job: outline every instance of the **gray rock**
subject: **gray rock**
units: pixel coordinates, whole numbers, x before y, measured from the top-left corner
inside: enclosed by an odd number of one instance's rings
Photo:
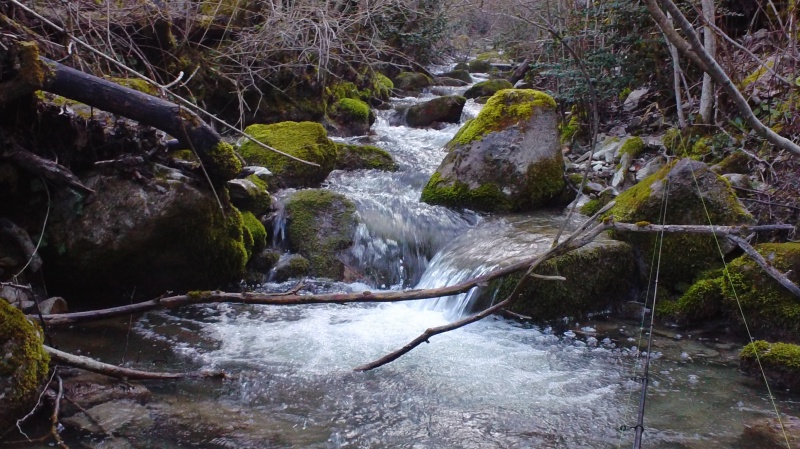
[[[630,111],[638,107],[639,103],[644,96],[649,92],[649,88],[644,87],[635,90],[630,93],[623,104],[623,109],[626,111]]]
[[[257,217],[264,214],[270,209],[271,200],[267,191],[249,179],[232,179],[227,182],[231,200],[234,206],[241,210],[247,210],[253,212]]]
[[[39,303],[39,309],[43,315],[52,314],[60,314],[68,312],[68,307],[67,303],[65,299],[61,297],[51,297]]]
[[[466,102],[466,98],[461,96],[454,95],[440,97],[417,105],[411,106],[406,113],[406,120],[409,126],[416,127],[426,127],[431,125],[436,122],[455,123],[459,123],[464,106]]]
[[[655,173],[663,167],[665,163],[664,158],[659,156],[652,159],[645,164],[645,166],[638,170],[635,177],[636,181],[640,181],[651,175]]]
[[[282,256],[270,274],[269,280],[273,282],[284,282],[288,280],[300,278],[308,275],[310,270],[310,265],[308,259],[298,254],[289,254],[285,256]]]
[[[469,83],[458,79],[439,76],[434,79],[434,83],[437,85],[452,87],[462,87],[468,85]]]
[[[70,417],[62,419],[62,424],[81,430],[101,434],[113,434],[117,433],[135,435],[148,431],[155,424],[149,412],[144,406],[132,401],[123,400],[104,403],[93,407]]]

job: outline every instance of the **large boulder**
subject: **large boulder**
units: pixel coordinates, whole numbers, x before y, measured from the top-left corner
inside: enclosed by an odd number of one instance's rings
[[[0,438],[14,426],[15,422],[33,408],[36,403],[39,390],[47,378],[49,359],[43,348],[43,336],[40,328],[29,321],[22,312],[10,305],[4,298],[0,298]]]
[[[410,107],[406,113],[406,120],[409,126],[416,127],[427,127],[437,122],[452,123],[459,123],[464,106],[467,98],[457,95],[439,97]]]
[[[490,212],[526,211],[547,205],[563,191],[565,184],[563,177],[564,167],[557,127],[558,118],[553,98],[541,92],[532,90],[507,89],[499,92],[492,97],[476,118],[465,123],[447,146],[449,152],[423,190],[422,201],[457,208],[466,208]]]
[[[305,161],[316,163],[318,166],[309,165],[292,159],[262,147],[248,139],[241,144],[240,153],[248,164],[267,167],[273,174],[271,185],[275,188],[300,187],[312,187],[319,186],[333,169],[337,154],[334,142],[329,139],[325,130],[319,123],[309,122],[283,122],[269,125],[252,125],[246,128],[245,132],[259,141],[276,149]]]
[[[468,99],[475,99],[475,98],[492,96],[499,91],[505,89],[512,89],[513,85],[508,80],[502,79],[491,79],[493,80],[488,80],[477,83],[468,89],[463,95]]]
[[[329,116],[335,123],[337,134],[343,137],[348,137],[364,135],[368,134],[371,126],[376,121],[376,116],[367,103],[359,99],[349,98],[343,98],[335,103],[330,109]]]
[[[717,175],[704,163],[686,158],[668,165],[616,197],[616,205],[604,215],[621,222],[634,223],[662,223],[661,212],[666,201],[667,207],[665,224],[694,225],[738,225],[752,223],[752,217],[738,199],[727,181]],[[642,263],[649,268],[654,258],[654,248],[660,248],[660,284],[669,288],[692,282],[698,274],[720,265],[720,253],[715,238],[709,235],[671,234],[665,235],[662,244],[655,246],[657,235],[652,233],[614,232],[614,237],[631,243],[642,256]],[[723,253],[732,250],[731,246],[723,244]]]
[[[355,208],[354,204],[341,194],[322,189],[312,189],[295,192],[286,203],[287,223],[286,227],[290,249],[309,260],[311,273],[316,276],[340,280],[344,278],[344,252],[352,245],[356,227]]]
[[[761,381],[765,376],[773,388],[785,389],[794,393],[800,392],[800,345],[776,342],[772,343],[762,340],[756,340],[744,347],[740,354],[740,368],[742,372]]]
[[[442,73],[437,76],[439,77],[443,77],[455,79],[463,81],[467,83],[472,83],[473,81],[471,76],[468,70],[462,69],[456,69],[451,71]]]
[[[416,72],[402,72],[394,79],[393,83],[395,89],[407,92],[420,92],[424,89],[431,86],[433,84],[433,80],[425,74]]]
[[[223,211],[214,196],[183,181],[163,181],[158,189],[144,186],[134,181],[94,174],[85,180],[84,184],[98,192],[88,204],[67,193],[57,201],[46,234],[47,245],[43,252],[46,267],[45,278],[50,292],[66,297],[71,303],[93,301],[95,306],[103,306],[111,302],[130,301],[130,294],[154,296],[173,291],[219,288],[241,277],[247,257],[242,218],[239,212],[231,206],[225,206]]]
[[[475,59],[468,63],[468,71],[471,73],[487,73],[492,70],[492,66],[490,62],[485,60],[479,60]]]
[[[511,307],[511,311],[531,317],[538,321],[556,320],[565,317],[580,318],[592,313],[602,312],[619,307],[631,299],[631,293],[635,291],[636,267],[634,254],[630,245],[620,242],[606,241],[608,242],[595,242],[566,254],[547,261],[536,270],[536,274],[564,276],[567,281],[557,281],[538,279],[531,279]],[[508,276],[496,283],[498,300],[505,299],[513,290],[524,273]]]

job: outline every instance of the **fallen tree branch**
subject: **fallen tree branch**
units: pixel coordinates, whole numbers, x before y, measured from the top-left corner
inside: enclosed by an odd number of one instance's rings
[[[296,289],[287,293],[233,293],[218,291],[192,292],[188,294],[158,298],[134,304],[98,310],[60,314],[44,315],[43,319],[47,326],[54,327],[111,318],[161,309],[170,309],[192,304],[226,303],[258,305],[299,305],[322,304],[373,303],[399,302],[456,295],[467,292],[475,287],[526,269],[538,260],[537,256],[451,286],[437,288],[399,291],[344,293],[313,295],[300,295]],[[703,233],[707,234],[716,233],[725,235],[778,230],[788,231],[794,229],[793,225],[732,226],[654,225],[643,225],[609,222],[598,225],[599,230],[593,230],[596,234],[609,229],[624,231],[642,232]],[[577,231],[584,232],[589,225],[585,224]]]
[[[68,187],[80,193],[90,195],[96,193],[92,189],[86,186],[67,168],[54,161],[40,157],[35,154],[30,152],[18,145],[13,145],[13,149],[0,154],[0,158],[8,159],[9,161],[33,174],[38,176],[57,185]]]
[[[800,299],[800,288],[774,267],[757,251],[744,239],[740,237],[732,235],[728,235],[727,238],[738,245],[747,254],[768,274],[775,279],[778,283],[784,287]]]
[[[25,258],[30,261],[28,267],[32,273],[38,272],[42,265],[42,260],[37,251],[37,247],[30,238],[27,232],[6,218],[0,218],[0,234],[4,234],[16,242],[23,253]]]
[[[224,373],[219,372],[213,373],[175,373],[153,372],[131,369],[103,363],[87,357],[70,354],[45,345],[44,349],[50,355],[51,360],[59,363],[115,378],[146,380],[165,380],[189,378],[224,377]]]

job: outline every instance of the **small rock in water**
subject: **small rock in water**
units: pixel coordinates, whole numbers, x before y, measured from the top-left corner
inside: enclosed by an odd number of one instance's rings
[[[565,332],[564,331],[564,336],[570,338],[574,338],[576,335],[573,331],[569,330]]]
[[[684,352],[683,351],[680,355],[681,362],[682,361],[686,361],[690,360],[688,353]]]
[[[591,337],[591,336],[587,338],[586,342],[588,346],[592,347],[596,347],[598,343],[598,341],[595,337]]]
[[[693,384],[699,382],[699,379],[697,375],[693,375],[693,374],[688,376],[688,381]]]

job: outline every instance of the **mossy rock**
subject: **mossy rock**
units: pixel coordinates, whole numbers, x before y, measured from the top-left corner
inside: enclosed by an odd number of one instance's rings
[[[588,216],[592,216],[600,210],[614,199],[614,193],[613,189],[606,189],[599,194],[597,198],[591,199],[584,204],[579,210],[581,214]]]
[[[720,319],[726,316],[723,303],[723,295],[724,285],[726,281],[721,270],[712,270],[711,272],[701,275],[695,283],[675,301],[673,305],[659,314],[663,318],[668,318],[682,324],[698,324]]]
[[[562,144],[568,144],[577,136],[581,129],[582,121],[579,115],[574,110],[570,117],[569,121],[560,124],[560,140]]]
[[[430,126],[435,123],[459,123],[466,100],[465,96],[451,95],[449,96],[442,96],[410,107],[406,113],[406,120],[409,126],[416,127],[425,127]]]
[[[373,87],[375,99],[376,98],[383,101],[387,101],[391,96],[392,91],[395,87],[393,82],[389,78],[384,75],[380,73],[375,73]]]
[[[491,71],[492,67],[490,62],[486,60],[476,60],[478,59],[470,61],[467,65],[469,73],[487,73]]]
[[[9,304],[4,298],[0,298],[0,438],[13,427],[16,421],[34,408],[40,388],[46,380],[49,368],[49,357],[43,347],[43,336],[40,328],[27,319],[23,313]]]
[[[376,116],[367,103],[359,99],[343,98],[334,104],[329,113],[330,118],[336,123],[336,129],[341,136],[346,137],[368,134],[370,127],[376,120]]]
[[[486,96],[491,96],[503,89],[512,89],[513,85],[508,80],[502,79],[491,79],[493,80],[488,80],[477,83],[468,89],[463,95],[468,99],[473,99]]]
[[[227,185],[230,193],[231,202],[238,210],[249,211],[256,215],[263,215],[269,212],[271,208],[272,201],[271,197],[267,191],[267,183],[255,175],[251,175],[243,179],[235,179],[228,181]]]
[[[800,300],[770,276],[748,256],[744,255],[731,262],[728,266],[731,281],[724,281],[722,292],[729,315],[740,320],[739,306],[744,314],[751,329],[766,338],[779,339],[800,342]],[[782,273],[788,273],[787,277],[796,284],[800,284],[800,243],[769,243],[754,246],[756,250],[775,268]]]
[[[266,149],[248,140],[244,141],[239,149],[241,154],[248,164],[267,167],[273,174],[275,188],[300,187],[311,187],[320,185],[332,170],[337,157],[335,144],[329,139],[325,130],[319,123],[307,122],[283,122],[269,125],[251,125],[244,131],[258,140],[278,150],[306,161],[315,163],[320,166],[311,166]]]
[[[668,195],[668,207],[665,224],[698,225],[739,225],[753,223],[753,218],[740,202],[727,181],[715,174],[704,163],[686,158],[668,165],[617,196],[615,206],[604,215],[604,219],[613,216],[615,220],[628,223],[660,223],[663,204]],[[712,235],[669,234],[664,236],[661,248],[660,284],[668,288],[674,288],[681,283],[691,284],[700,273],[720,266],[721,260],[718,245]],[[658,236],[654,234],[614,232],[613,237],[630,242],[642,255],[642,263],[649,267],[653,259],[653,253]],[[723,254],[733,249],[730,245],[722,243]]]
[[[771,387],[789,390],[794,393],[800,392],[800,346],[793,344],[777,342],[773,343],[761,340],[756,340],[744,347],[740,354],[740,369],[745,373],[762,381],[765,374]],[[761,370],[763,366],[763,375]]]
[[[558,137],[555,103],[552,98],[538,91],[507,89],[494,95],[476,118],[464,124],[447,146],[450,151],[422,191],[422,201],[454,208],[467,208],[487,212],[502,212],[531,210],[551,203],[564,189],[564,164]]]
[[[717,164],[711,167],[717,174],[730,174],[732,173],[745,174],[749,173],[749,165],[751,158],[742,151],[734,151]]]
[[[267,232],[264,226],[258,218],[251,211],[241,212],[245,236],[249,235],[249,241],[253,243],[246,245],[249,260],[253,254],[258,254],[266,248],[267,242]],[[248,243],[248,237],[245,238],[245,243]]]
[[[641,155],[645,148],[644,142],[642,138],[637,136],[633,136],[626,139],[621,146],[618,151],[620,157],[626,154],[630,155],[631,160]]]
[[[463,62],[459,62],[454,66],[453,70],[463,70],[468,72],[469,74],[469,66],[467,63]]]
[[[83,182],[98,193],[89,205],[72,195],[59,196],[55,202],[46,237],[48,244],[42,251],[46,266],[45,280],[51,293],[68,298],[73,303],[81,303],[98,308],[121,302],[130,302],[132,293],[152,298],[167,291],[180,291],[221,288],[240,279],[248,256],[245,246],[245,236],[241,214],[229,204],[225,189],[219,190],[219,201],[209,192],[200,190],[185,182],[161,182],[162,191],[146,188],[133,181],[97,175],[89,178]]]
[[[630,245],[620,242],[594,243],[548,261],[536,270],[536,274],[565,276],[566,281],[552,281],[532,278],[511,307],[513,312],[529,316],[540,322],[560,319],[566,316],[577,318],[584,317],[589,313],[603,312],[621,305],[630,300],[631,292],[635,291],[636,267],[634,254]],[[504,300],[512,291],[523,274],[508,276],[495,285],[498,289],[496,297]]]
[[[396,76],[393,82],[396,89],[408,92],[420,92],[424,89],[433,85],[433,80],[425,74],[416,72],[402,72]]]
[[[438,76],[443,77],[455,79],[463,81],[467,83],[472,83],[473,81],[471,76],[468,70],[464,69],[458,69],[439,74]]]
[[[311,267],[309,260],[298,254],[291,254],[281,259],[277,264],[271,276],[271,280],[275,282],[284,282],[291,279],[301,278],[309,275]]]
[[[308,259],[311,266],[311,273],[316,276],[339,280],[343,279],[344,273],[343,252],[352,246],[356,226],[355,205],[343,195],[323,189],[301,190],[293,194],[286,203],[285,209],[287,214],[287,232],[290,249]]]
[[[378,147],[370,145],[359,145],[336,143],[337,155],[337,160],[334,168],[341,170],[375,169],[389,171],[395,171],[398,167],[391,155],[386,151]]]

